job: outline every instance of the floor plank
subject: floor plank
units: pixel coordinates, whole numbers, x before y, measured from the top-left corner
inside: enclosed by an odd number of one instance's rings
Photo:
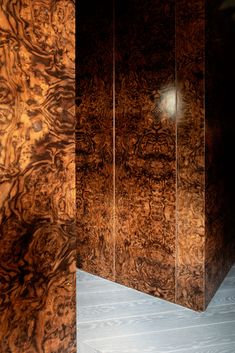
[[[232,289],[223,289],[225,290],[219,289],[210,303],[210,307],[215,306],[227,305],[231,304],[235,304],[235,288],[230,288]]]
[[[235,265],[233,265],[229,272],[227,276],[227,278],[230,277],[235,277]]]
[[[210,346],[203,347],[199,348],[199,347],[191,349],[181,350],[177,352],[176,350],[172,351],[168,351],[167,353],[234,353],[235,351],[235,347],[234,342],[232,343],[226,344],[224,343],[220,344],[218,343],[215,347],[214,345]]]
[[[101,353],[100,351],[93,347],[91,347],[93,346],[85,342],[79,342],[79,346],[78,351],[80,353]]]
[[[139,292],[78,270],[77,282],[78,288],[78,339],[79,353],[235,353],[235,266],[233,266],[204,313],[198,313],[180,306]]]
[[[115,291],[126,290],[126,287],[122,286],[119,286],[118,284],[105,280],[93,280],[91,281],[86,281],[80,282],[79,291],[80,295],[82,293],[89,293],[106,292]]]
[[[231,289],[235,288],[235,277],[226,277],[224,281],[222,283],[220,287],[220,290],[227,289]]]
[[[178,329],[159,332],[153,332],[145,334],[137,334],[125,337],[125,339],[120,339],[120,337],[115,337],[104,339],[88,341],[88,344],[92,342],[93,346],[101,352],[106,353],[155,353],[182,352],[182,350],[196,349],[200,349],[201,347],[221,345],[230,343],[235,345],[235,321],[233,322],[223,323],[205,326],[193,327],[189,327],[182,329]]]
[[[138,334],[147,333],[152,331],[157,332],[182,328],[212,325],[210,324],[235,321],[235,305],[230,305],[222,308],[219,311],[216,307],[212,308],[205,313],[197,313],[187,310],[181,310],[173,312],[166,312],[143,316],[137,316],[120,319],[104,320],[95,321],[87,323],[80,323],[80,330],[79,334],[80,340],[88,340],[92,336],[93,339],[108,338],[118,336],[126,336],[134,334]]]
[[[115,318],[123,318],[131,316],[140,316],[149,314],[166,312],[170,312],[183,309],[177,305],[172,304],[162,300],[157,302],[155,299],[149,299],[147,300],[135,300],[128,302],[124,302],[109,304],[105,304],[97,306],[92,307],[88,306],[79,307],[79,324],[96,320],[105,320]]]
[[[126,288],[126,289],[121,288],[120,290],[116,290],[108,293],[105,290],[104,292],[80,293],[78,294],[79,298],[78,300],[79,302],[79,307],[87,306],[91,306],[116,303],[129,302],[135,300],[137,300],[146,299],[146,295],[144,294],[131,289]]]
[[[79,282],[79,283],[83,281],[92,281],[101,279],[100,277],[96,276],[81,270],[78,270],[77,273],[77,282]]]

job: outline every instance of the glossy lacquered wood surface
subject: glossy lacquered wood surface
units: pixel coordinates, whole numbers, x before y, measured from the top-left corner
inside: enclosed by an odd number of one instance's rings
[[[235,230],[234,203],[235,191],[233,173],[231,173],[231,167],[234,163],[234,138],[235,134],[234,111],[234,99],[233,95],[235,80],[235,69],[234,65],[235,57],[235,23],[234,19],[235,9],[235,5],[234,1],[229,2],[219,0],[215,1],[207,0],[205,9],[206,21],[205,54],[206,59],[205,64],[205,106],[206,110],[205,121],[206,128],[205,133],[206,182],[206,197],[205,201],[206,215],[205,271],[206,293],[206,303],[208,303],[226,273],[230,267],[235,258]]]
[[[177,111],[177,203],[176,240],[177,244],[176,257],[176,302],[189,307],[200,310],[204,309],[204,272],[205,248],[205,159],[204,136],[205,132],[204,121],[205,116],[204,101],[204,32],[205,28],[204,13],[204,3],[200,0],[192,1],[176,0],[176,55],[175,59],[176,65]]]
[[[115,239],[116,248],[115,255],[115,273],[117,282],[174,301],[175,291],[175,281],[174,277],[175,265],[175,194],[176,190],[175,163],[175,80],[175,61],[174,38],[175,28],[174,24],[175,14],[174,1],[163,2],[154,0],[142,1],[127,1],[121,0],[116,3],[115,12],[116,29],[115,34],[115,75],[116,79],[115,94],[116,99],[115,112],[116,125],[115,134],[116,145],[115,152],[115,167],[116,175],[115,182],[116,210]],[[173,95],[172,101],[173,109],[168,109],[168,95]]]
[[[74,92],[75,72],[74,61],[75,53],[74,48],[75,40],[74,9],[75,5],[73,1],[40,1],[19,0],[13,1],[3,0],[0,4],[0,318],[0,353],[25,353],[65,353],[76,352],[75,327],[75,211],[74,128],[75,124],[74,109]]]
[[[76,58],[77,66],[77,106],[76,115],[77,119],[76,134],[76,185],[77,207],[77,264],[88,271],[113,279],[114,275],[113,263],[114,255],[113,223],[114,219],[114,208],[113,161],[113,12],[112,1],[103,0],[96,2],[89,0],[78,3],[77,18],[78,23],[77,38],[77,54]]]
[[[234,260],[234,185],[231,171],[234,129],[232,87],[235,72],[232,64],[234,57],[234,7],[225,1],[181,0],[156,1],[122,0],[107,4],[104,0],[91,10],[85,3],[81,6],[81,24],[80,55],[78,39],[78,60],[79,86],[76,167],[77,171],[78,257],[78,266],[85,270],[139,290],[199,311],[204,310]]]
[[[80,26],[78,33],[77,61],[78,85],[76,152],[78,243],[78,266],[86,270],[162,297],[174,300],[175,239],[175,105],[171,111],[167,110],[167,93],[173,94],[173,106],[175,93],[174,86],[175,79],[174,54],[174,0],[166,3],[148,1],[144,4],[140,1],[120,1],[114,5],[103,0],[96,6],[91,11],[89,4],[81,3],[78,19]]]

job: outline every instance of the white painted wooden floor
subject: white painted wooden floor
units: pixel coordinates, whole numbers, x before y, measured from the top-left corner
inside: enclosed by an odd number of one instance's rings
[[[78,353],[181,353],[235,353],[235,265],[234,265],[210,304],[206,312],[202,313],[197,313],[174,304],[150,296],[100,278],[81,271],[77,271],[78,319]]]

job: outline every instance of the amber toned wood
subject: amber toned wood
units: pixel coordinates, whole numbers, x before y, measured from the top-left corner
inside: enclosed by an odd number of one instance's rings
[[[85,38],[81,44],[79,83],[81,92],[78,103],[77,153],[78,237],[79,267],[150,294],[158,296],[196,310],[204,310],[234,260],[235,252],[234,229],[234,178],[231,172],[233,144],[235,129],[233,114],[234,75],[235,7],[231,1],[175,0],[159,1],[119,0],[114,4],[103,2],[91,11],[89,5],[81,16],[82,28],[81,35]],[[114,84],[113,90],[115,101],[111,96],[111,76]],[[114,10],[113,25],[111,16],[112,5]],[[111,47],[114,55],[111,60]],[[95,43],[92,47],[86,43]]]
[[[203,1],[199,0],[191,2],[182,0],[178,0],[176,4],[176,61],[177,83],[177,226],[176,277],[176,302],[189,307],[199,310],[203,310],[204,306],[204,268],[205,250],[204,246],[205,240],[205,209],[204,205],[205,201],[205,178],[204,123],[204,30],[204,10]]]
[[[76,115],[77,119],[76,134],[76,184],[77,206],[77,265],[88,271],[110,279],[114,279],[114,243],[113,222],[114,218],[113,157],[113,14],[112,1],[103,0],[96,2],[90,0],[80,2],[78,9],[77,56],[77,108]]]
[[[216,1],[207,0],[205,9],[206,17],[206,33],[205,44],[206,64],[205,68],[206,78],[205,95],[206,117],[205,115],[206,129],[205,139],[206,147],[206,242],[205,274],[206,282],[206,303],[208,303],[232,264],[235,260],[235,235],[234,200],[235,194],[234,177],[231,168],[234,162],[233,152],[234,148],[235,125],[234,120],[234,98],[235,70],[234,66],[235,58],[235,24],[234,20],[235,10],[235,3],[218,0]]]
[[[74,107],[74,55],[75,34],[74,11],[74,1],[42,1],[18,0],[14,1],[2,0],[0,6],[0,195],[0,353],[8,353],[72,353],[76,353],[75,290],[75,226],[74,133],[75,118]]]
[[[118,282],[148,293],[162,297],[169,300],[174,300],[175,242],[175,194],[176,190],[175,161],[175,79],[174,24],[174,1],[163,2],[154,0],[143,1],[121,0],[116,3],[115,15],[116,19],[116,49],[115,54],[116,88],[115,92],[116,98],[115,114],[116,118],[116,161],[115,168],[116,172],[115,187],[116,201],[115,205],[116,215],[116,234],[115,239],[116,247],[115,258],[116,278]],[[173,108],[169,109],[167,100],[169,95]]]

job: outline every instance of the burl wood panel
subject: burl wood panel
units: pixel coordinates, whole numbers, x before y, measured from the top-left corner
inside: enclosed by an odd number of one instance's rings
[[[0,353],[72,353],[76,353],[75,290],[75,204],[74,131],[75,127],[74,94],[75,69],[74,64],[75,49],[74,1],[68,0],[63,1],[42,0],[1,0],[0,6],[0,186]]]
[[[234,206],[235,186],[231,169],[234,132],[233,106],[235,47],[235,4],[218,0],[169,0],[165,1],[151,0],[120,0],[115,3],[103,1],[98,5],[81,4],[80,31],[78,38],[77,150],[76,154],[78,239],[78,265],[86,270],[153,295],[158,296],[196,310],[204,310],[235,258],[234,221]]]
[[[176,222],[177,232],[176,267],[176,302],[185,306],[199,310],[204,309],[204,270],[205,248],[205,161],[204,138],[205,131],[204,124],[204,33],[205,26],[204,17],[204,5],[202,0],[189,1],[185,0],[177,0],[176,5],[176,52],[177,118],[177,218]]]
[[[77,206],[77,265],[87,271],[114,280],[114,270],[113,266],[114,256],[114,243],[113,222],[114,218],[113,157],[113,7],[112,1],[104,0],[95,2],[90,0],[88,1],[81,1],[78,5],[77,56],[76,60],[77,64],[77,104],[76,115],[77,119],[76,134],[76,184]]]
[[[116,28],[115,66],[116,78],[116,103],[115,112],[116,118],[115,181],[116,209],[115,264],[117,282],[124,284],[150,294],[156,295],[169,300],[174,300],[175,294],[175,194],[176,190],[175,159],[175,56],[174,46],[175,26],[174,1],[138,0],[121,0],[116,2],[115,14]]]
[[[234,64],[235,60],[235,23],[234,19],[235,15],[235,2],[227,2],[219,0],[214,1],[206,0],[206,32],[205,45],[206,65],[205,70],[206,76],[205,97],[206,113],[205,117],[206,123],[206,231],[206,256],[205,260],[206,290],[206,305],[208,303],[234,261],[235,261],[235,231],[234,204],[235,194],[234,177],[231,170],[234,160],[233,154],[234,148],[235,125],[234,120],[234,94],[235,72]]]

